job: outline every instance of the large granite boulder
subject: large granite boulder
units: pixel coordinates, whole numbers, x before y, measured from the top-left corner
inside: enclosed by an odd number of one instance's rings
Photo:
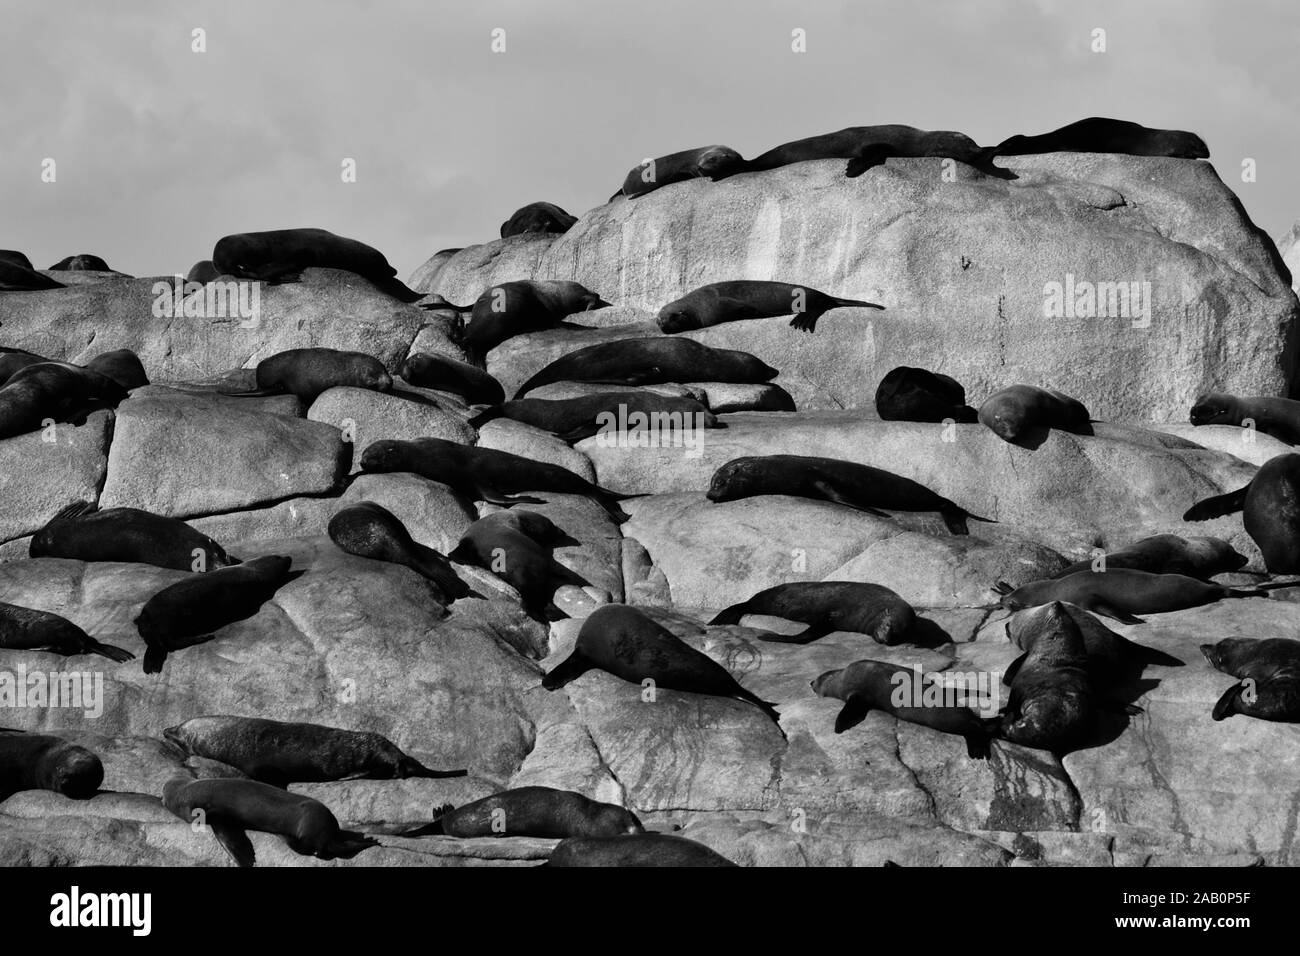
[[[449,256],[438,252],[413,273],[411,287],[417,291],[439,294],[451,303],[462,306],[470,305],[486,290],[496,283],[542,277],[537,274],[542,257],[558,237],[554,234],[528,233],[466,247]]]
[[[350,466],[352,447],[343,442],[340,430],[330,425],[262,411],[244,404],[244,399],[201,393],[159,391],[140,398],[132,397],[120,405],[100,503],[102,507],[128,506],[179,517],[209,514],[262,505],[297,496],[333,492]]]
[[[814,336],[803,336],[778,319],[726,324],[692,335],[711,345],[745,349],[782,369],[802,407],[868,406],[881,376],[897,364],[938,368],[960,380],[975,399],[1019,381],[1057,388],[1082,399],[1098,416],[1180,420],[1196,395],[1211,388],[1243,394],[1287,394],[1295,374],[1297,301],[1278,267],[1278,256],[1207,162],[1094,154],[1050,154],[999,159],[1020,178],[1005,182],[957,165],[955,181],[945,181],[939,159],[892,160],[853,180],[843,176],[844,161],[809,162],[716,183],[698,179],[592,209],[543,252],[535,277],[578,280],[611,301],[653,311],[698,285],[739,277],[807,283],[828,293],[880,302],[888,311],[839,310],[823,317]],[[1149,283],[1151,317],[1048,317],[1045,308],[1048,283]]]
[[[173,281],[170,277],[121,280],[32,293],[8,293],[0,298],[0,317],[7,345],[78,363],[111,349],[127,348],[137,352],[152,380],[195,380],[230,368],[256,364],[259,360],[288,349],[320,346],[371,353],[395,370],[419,330],[432,321],[431,314],[387,296],[362,277],[336,270],[307,269],[300,282],[277,285],[254,284],[261,298],[257,319],[243,319],[232,309],[210,317],[188,317],[153,308],[160,297],[154,285]],[[443,339],[451,327],[444,321]],[[448,340],[448,353],[456,351]]]
[[[96,501],[106,472],[114,412],[100,411],[89,415],[83,425],[59,424],[50,429],[0,440],[0,542],[14,540],[40,529],[60,509],[76,501]]]

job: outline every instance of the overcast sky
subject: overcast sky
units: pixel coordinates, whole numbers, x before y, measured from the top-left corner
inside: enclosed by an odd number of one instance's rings
[[[473,0],[253,0],[0,1],[0,118],[0,247],[24,250],[40,268],[74,252],[99,253],[114,267],[140,276],[184,271],[227,232],[319,226],[378,246],[404,276],[438,249],[488,241],[515,208],[535,200],[553,201],[576,215],[604,201],[641,157],[717,142],[753,155],[781,142],[847,126],[892,122],[965,132],[986,145],[1017,132],[1038,133],[1093,114],[1198,132],[1209,145],[1215,166],[1259,225],[1278,238],[1300,217],[1299,5],[1292,0],[1154,0],[1107,2],[796,0]],[[1242,157],[1258,161],[1258,182],[1240,182]],[[1089,51],[1094,27],[1107,29],[1108,52]],[[190,52],[193,28],[207,30],[207,53]],[[790,52],[793,28],[807,30],[807,53]],[[340,182],[343,158],[357,160],[357,183]],[[41,161],[57,161],[57,183],[41,183]],[[491,30],[506,30],[506,53],[491,53]]]

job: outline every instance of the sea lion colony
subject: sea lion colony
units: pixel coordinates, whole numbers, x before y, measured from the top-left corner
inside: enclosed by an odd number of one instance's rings
[[[951,697],[941,677],[917,675],[915,700],[894,697],[912,666],[873,659],[873,649],[935,647],[935,625],[890,587],[868,581],[799,579],[730,596],[684,624],[667,609],[619,604],[574,568],[574,556],[592,545],[563,527],[571,511],[542,512],[554,494],[592,504],[616,528],[635,515],[640,492],[614,490],[559,463],[446,438],[374,435],[355,451],[359,471],[339,483],[388,474],[421,476],[478,508],[480,517],[439,547],[416,537],[394,510],[362,497],[337,503],[325,532],[340,553],[413,571],[448,624],[500,602],[514,605],[538,628],[580,617],[533,684],[557,695],[595,671],[639,689],[622,706],[676,701],[673,720],[700,722],[707,699],[732,721],[765,721],[784,747],[790,734],[777,705],[749,688],[737,656],[692,638],[706,627],[740,628],[751,614],[798,624],[790,631],[746,628],[760,644],[809,653],[836,634],[852,639],[861,659],[827,672],[807,663],[804,696],[843,702],[833,733],[879,733],[872,711],[964,741],[967,760],[988,760],[993,749],[1015,744],[1059,756],[1109,741],[1107,725],[1141,713],[1139,684],[1150,668],[1210,666],[1236,680],[1203,718],[1300,722],[1300,642],[1277,638],[1204,645],[1204,661],[1183,661],[1142,644],[1144,618],[1233,598],[1265,600],[1287,580],[1209,580],[1241,571],[1248,558],[1217,537],[1150,536],[1013,586],[990,574],[984,620],[1005,620],[1008,646],[991,707]],[[463,306],[407,288],[378,250],[316,228],[225,236],[190,272],[187,296],[222,278],[278,284],[301,282],[305,268],[350,271],[393,299],[445,315],[464,355],[413,353],[392,367],[373,355],[319,345],[261,357],[250,388],[218,386],[209,415],[276,397],[311,404],[333,388],[363,390],[444,409],[459,398],[466,429],[515,422],[572,444],[600,435],[604,415],[620,408],[704,429],[728,428],[691,383],[727,383],[768,391],[748,407],[762,414],[788,414],[795,404],[773,381],[781,372],[748,352],[714,348],[677,334],[725,323],[790,315],[792,329],[811,334],[824,311],[848,308],[857,322],[884,306],[794,284],[735,278],[695,288],[662,306],[656,320],[663,335],[574,347],[537,367],[512,396],[485,368],[489,352],[522,334],[581,326],[583,314],[612,304],[578,282],[519,280],[495,284]],[[202,810],[217,841],[240,866],[257,859],[247,831],[277,834],[294,853],[348,859],[391,841],[525,837],[561,840],[549,865],[729,865],[725,858],[683,837],[651,832],[631,806],[545,786],[517,785],[462,804],[430,807],[426,823],[347,830],[321,801],[285,789],[296,783],[462,777],[474,769],[433,770],[381,734],[250,716],[196,714],[158,734],[187,762],[152,796],[187,823]],[[292,594],[312,582],[314,563],[215,540],[175,516],[75,500],[52,509],[28,546],[30,560],[150,565],[171,572],[168,584],[140,597],[128,626],[82,627],[47,609],[0,602],[0,667],[9,654],[97,655],[96,665],[142,668],[152,681],[166,681],[173,660],[213,641],[237,641],[241,622],[293,608]],[[1195,135],[1095,119],[984,149],[960,134],[893,126],[859,127],[785,144],[750,161],[721,145],[679,152],[636,166],[611,201],[637,202],[656,189],[700,178],[722,181],[816,159],[844,159],[853,179],[894,158],[947,157],[999,181],[1016,179],[994,159],[1050,151],[1095,151],[1196,160],[1209,154]],[[815,502],[842,522],[858,516],[923,523],[926,534],[962,542],[975,537],[967,519],[987,525],[995,543],[998,521],[957,491],[852,460],[795,454],[737,455],[713,468],[697,490],[716,508],[781,498]],[[1055,432],[1091,437],[1095,423],[1083,400],[1035,384],[1004,382],[975,407],[952,376],[903,366],[886,373],[875,396],[880,420],[984,428],[1011,445],[1034,450]],[[121,348],[77,364],[0,346],[0,438],[15,439],[120,406],[149,380],[137,355]],[[1224,494],[1186,501],[1188,522],[1212,520],[1240,511],[1267,573],[1300,573],[1300,455],[1282,455]],[[53,735],[0,731],[0,801],[30,788],[94,800],[105,775],[98,755]],[[1294,401],[1208,393],[1189,412],[1191,424],[1253,425],[1289,443],[1300,437]],[[19,252],[0,252],[0,292],[57,297],[67,290],[47,272],[90,271],[119,277],[93,254],[71,256],[41,273]],[[567,231],[580,221],[551,203],[521,208],[501,226],[502,237]],[[1134,626],[1121,639],[1092,615]]]

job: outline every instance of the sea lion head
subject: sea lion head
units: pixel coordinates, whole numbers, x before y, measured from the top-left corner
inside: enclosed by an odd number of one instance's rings
[[[1214,644],[1204,644],[1199,646],[1200,651],[1211,667],[1224,672],[1232,673],[1259,648],[1260,641],[1249,638],[1226,638]]]
[[[1198,557],[1213,574],[1224,573],[1238,570],[1248,562],[1248,558],[1239,552],[1227,542],[1217,538],[1205,536],[1197,536],[1184,539],[1188,552]]]
[[[46,758],[49,762],[44,771],[42,783],[47,788],[74,799],[88,799],[97,792],[104,778],[104,769],[99,757],[83,747],[69,744],[51,752]]]
[[[1014,394],[994,395],[982,404],[978,411],[978,420],[1005,441],[1012,442],[1020,438],[1026,427],[1024,403]]]
[[[762,466],[760,459],[753,457],[742,457],[729,462],[719,467],[712,477],[706,496],[712,502],[719,503],[737,500],[750,496],[753,489],[759,486],[760,470]]]
[[[419,381],[426,380],[426,375],[434,361],[427,355],[423,353],[416,353],[405,360],[399,371],[400,377],[409,383],[414,383]]]
[[[740,153],[726,146],[717,145],[706,148],[702,150],[696,162],[696,169],[701,177],[712,177],[720,173],[726,172],[743,165],[744,161]]]
[[[382,392],[392,391],[393,383],[392,377],[382,363],[374,357],[359,353],[349,355],[349,370],[352,374],[354,380],[350,383],[355,387]]]
[[[379,440],[369,445],[362,454],[360,463],[362,471],[376,473],[396,472],[405,470],[406,451],[402,442],[395,440]]]
[[[1237,401],[1233,396],[1223,393],[1207,393],[1196,400],[1191,409],[1189,416],[1190,423],[1197,426],[1213,424],[1222,424],[1237,425],[1241,423],[1241,417],[1237,407]]]
[[[1054,750],[1063,749],[1077,740],[1090,720],[1091,709],[1088,701],[1077,693],[1065,689],[1055,692],[1041,688],[1037,692],[1023,701],[1017,713],[1006,712],[1000,719],[999,735],[1009,741],[1034,748]]]
[[[1153,137],[1157,154],[1176,158],[1199,159],[1208,159],[1210,154],[1205,142],[1197,135],[1189,132],[1177,130],[1162,130]]]
[[[1054,667],[1073,666],[1086,662],[1086,647],[1080,628],[1060,601],[1052,602],[1017,613],[1008,624],[1008,634],[1017,647],[1030,647],[1026,663]]]
[[[609,836],[645,833],[644,827],[636,816],[627,809],[611,804],[596,804],[596,806],[588,817],[582,821],[579,827],[580,832],[574,835],[591,836]]]
[[[702,328],[702,323],[687,299],[680,299],[669,303],[659,310],[656,321],[661,331],[670,334]]]

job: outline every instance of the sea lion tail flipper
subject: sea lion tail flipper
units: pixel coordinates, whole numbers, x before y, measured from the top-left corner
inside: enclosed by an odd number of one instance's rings
[[[868,170],[885,162],[889,154],[889,149],[883,144],[872,144],[865,147],[854,157],[848,161],[845,171],[846,178],[854,178],[860,176]]]
[[[74,518],[93,513],[98,510],[98,506],[95,502],[83,500],[71,503],[55,513],[48,523],[55,521]]]
[[[885,307],[879,304],[863,300],[859,300],[844,298],[833,298],[834,308],[869,308],[884,311]]]
[[[444,771],[435,770],[424,765],[412,757],[406,756],[398,764],[398,773],[405,778],[427,778],[434,779],[464,777],[468,775],[468,769],[463,769]]]
[[[737,685],[737,690],[734,696],[741,700],[751,703],[766,714],[780,730],[780,715],[775,705],[771,702],[765,701],[747,689]]]
[[[553,600],[547,603],[540,616],[544,622],[554,622],[567,619],[571,616],[565,612],[556,605]]]
[[[87,647],[87,652],[103,656],[120,664],[135,658],[135,654],[122,648],[91,639]]]
[[[507,495],[491,489],[480,488],[478,494],[479,500],[505,507],[509,507],[521,504],[545,504],[544,500],[534,496],[520,495]]]
[[[590,670],[592,665],[575,650],[572,654],[543,677],[542,687],[547,690],[556,690]]]
[[[215,819],[209,815],[206,821],[214,836],[222,847],[240,867],[253,867],[256,861],[254,848],[244,829],[223,819]]]
[[[1216,721],[1221,721],[1239,712],[1237,705],[1238,696],[1242,686],[1240,682],[1234,684],[1226,690],[1215,704],[1212,711],[1212,718]]]
[[[797,330],[814,334],[817,321],[823,315],[825,310],[820,311],[808,309],[803,311],[795,313],[789,324],[793,328]]]
[[[972,520],[984,523],[1000,523],[995,519],[989,519],[969,512],[962,509],[964,518],[968,520]]]
[[[1270,588],[1266,584],[1248,588],[1232,589],[1234,588],[1225,589],[1224,598],[1233,598],[1268,597]],[[1295,582],[1287,582],[1287,586],[1294,586]]]
[[[709,621],[709,625],[731,625],[738,624],[742,616],[747,612],[746,610],[748,602],[743,602],[729,606],[722,610]]]
[[[444,835],[444,825],[443,820],[446,815],[456,808],[451,804],[443,804],[434,811],[432,821],[409,830],[399,831],[393,835],[405,838],[412,838],[435,835]]]
[[[283,390],[276,388],[260,388],[256,389],[239,391],[227,391],[217,390],[217,394],[226,397],[246,398],[269,397],[284,394]]]
[[[991,743],[995,736],[985,723],[980,729],[967,732],[964,737],[967,746],[968,756],[971,759],[987,760],[990,755]]]
[[[845,700],[843,708],[838,713],[834,726],[834,733],[839,734],[848,730],[860,723],[866,716],[871,708],[869,703],[857,695],[851,695]]]
[[[1243,509],[1247,492],[1250,486],[1248,485],[1241,489],[1225,494],[1204,499],[1194,504],[1183,516],[1183,521],[1204,521],[1234,513]]]
[[[1010,594],[1015,590],[1011,585],[1004,581],[999,580],[993,587],[992,589],[998,593],[1004,595]]]
[[[1284,588],[1300,587],[1300,580],[1292,580],[1290,581],[1282,581],[1266,582],[1255,585],[1254,588],[1241,591],[1237,596],[1253,596],[1254,591],[1264,592]]]
[[[467,424],[475,428],[481,428],[484,424],[502,417],[503,413],[502,408],[498,405],[489,408],[481,412],[467,420]]]

